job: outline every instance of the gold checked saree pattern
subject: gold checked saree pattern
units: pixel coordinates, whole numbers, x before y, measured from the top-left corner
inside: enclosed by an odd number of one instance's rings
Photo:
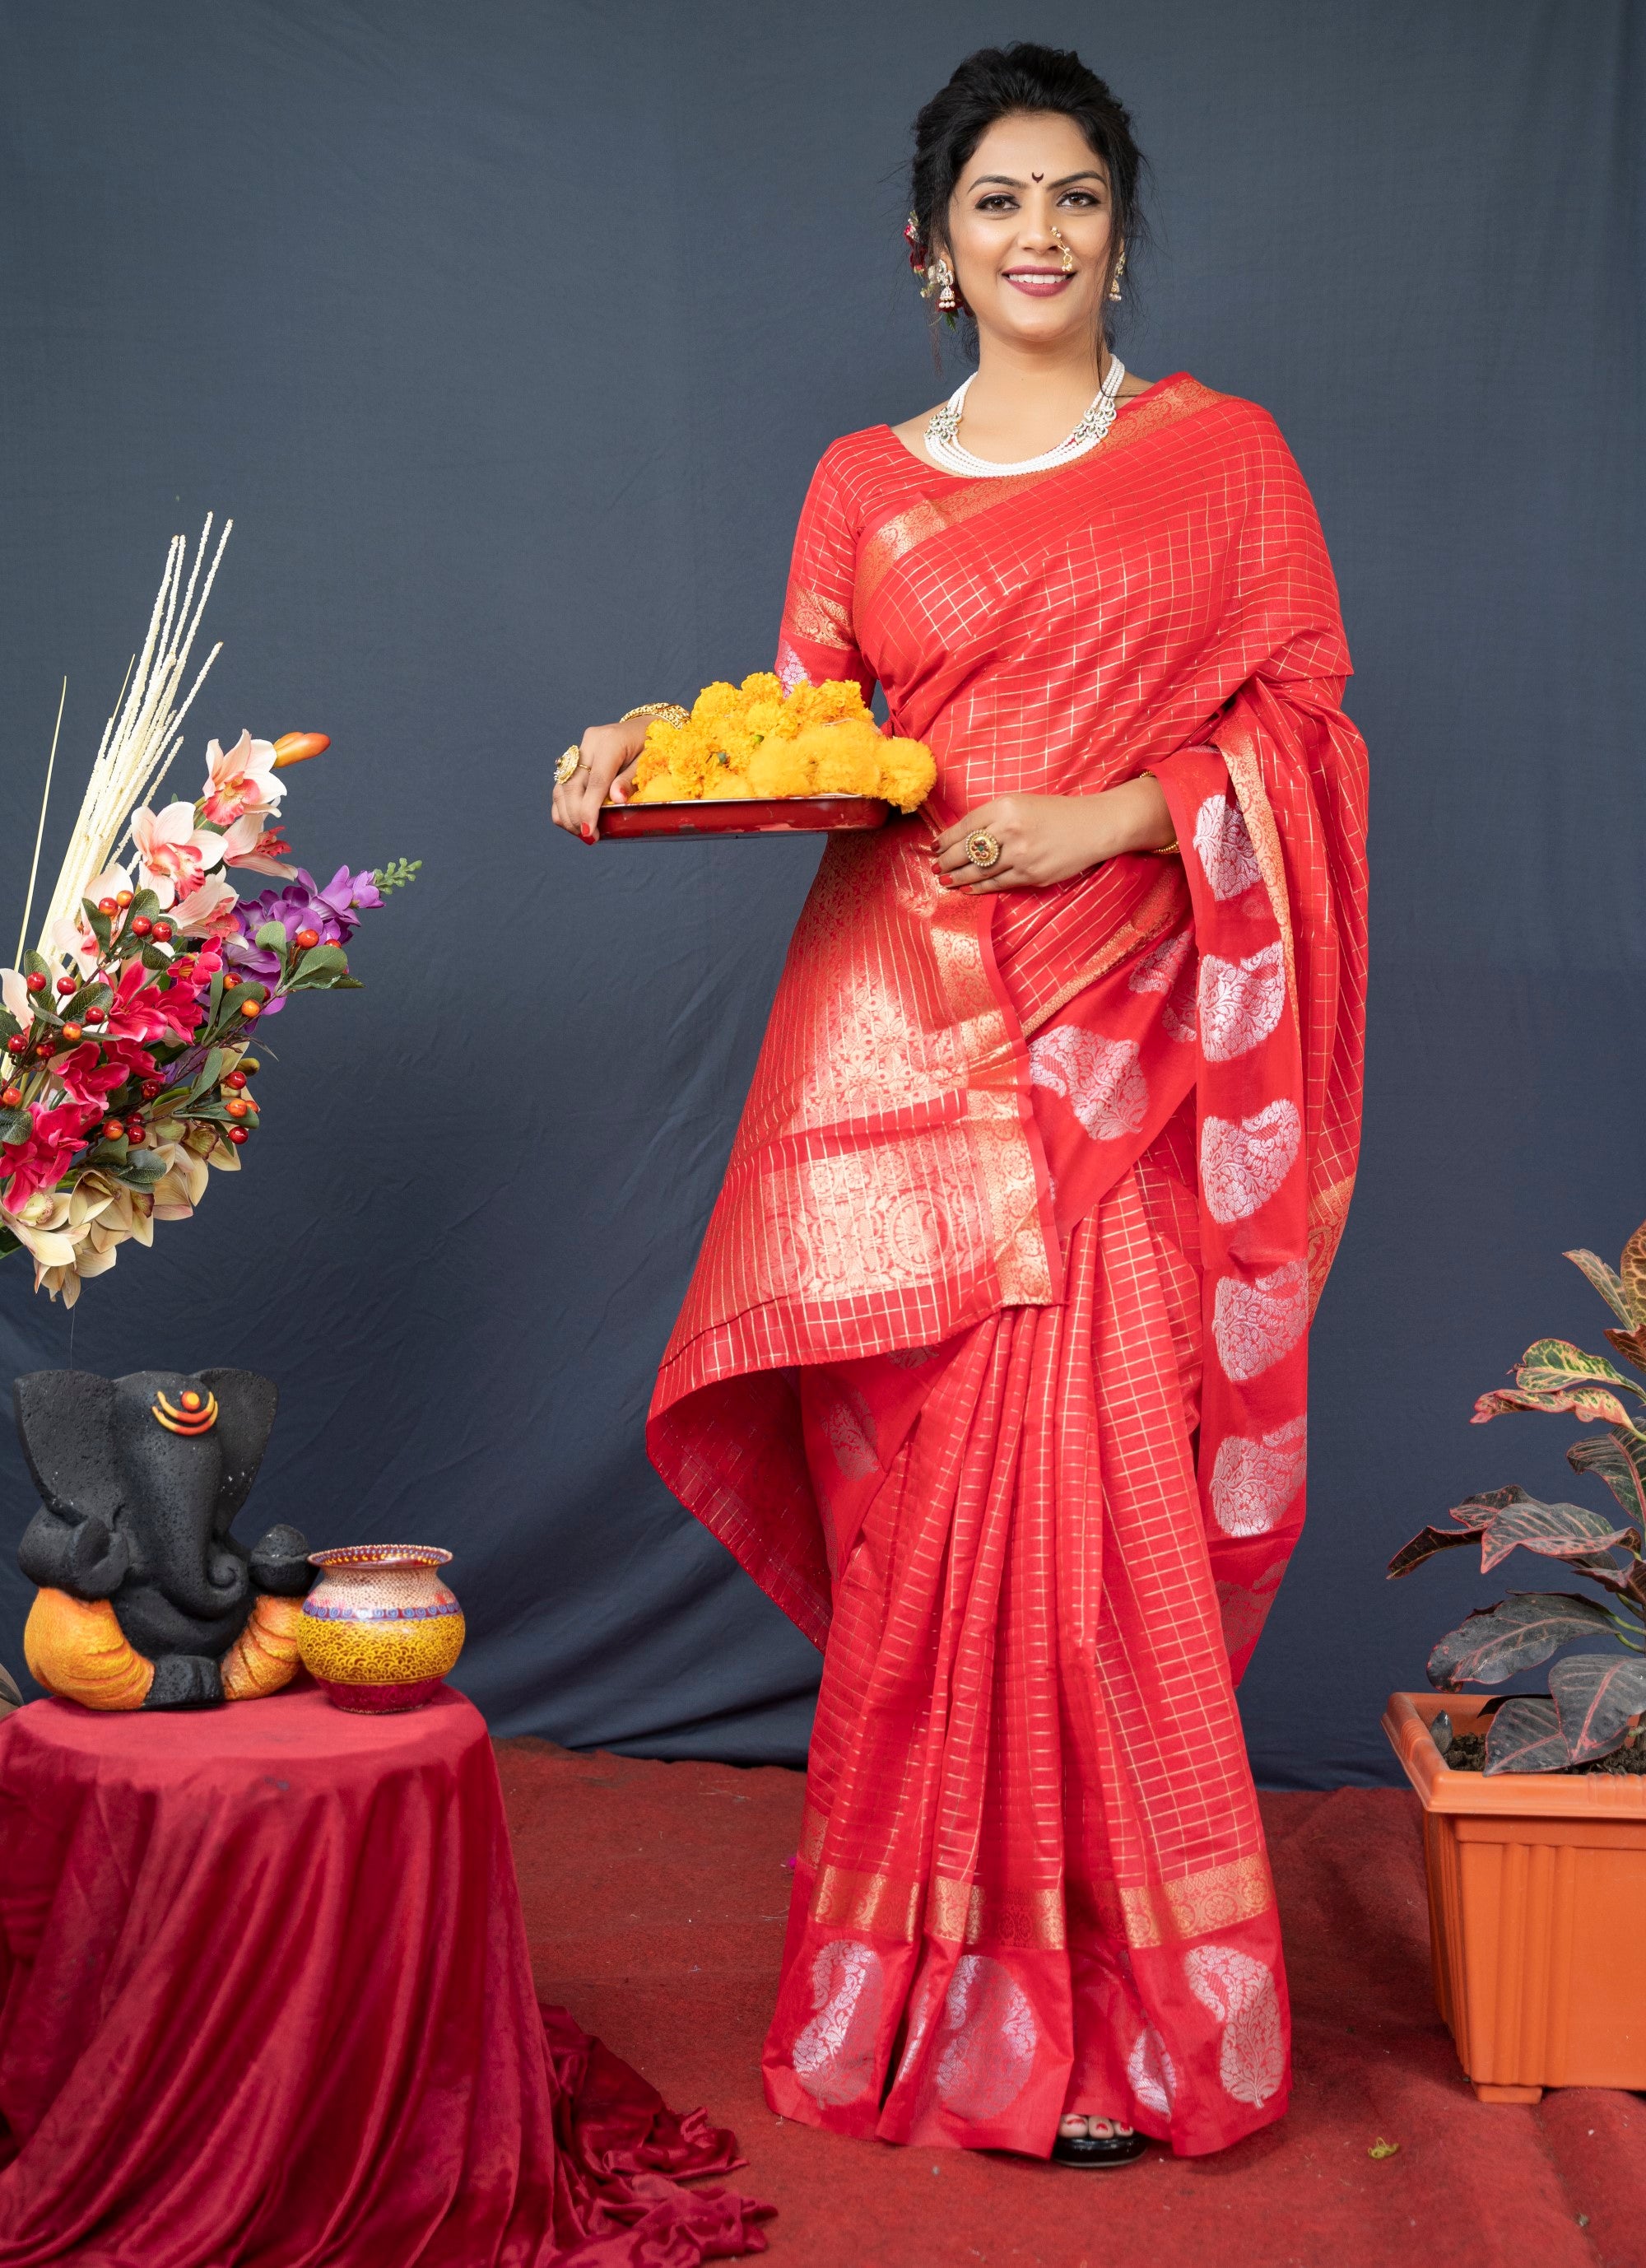
[[[1053,473],[969,482],[934,472],[881,426],[835,443],[817,471],[797,541],[779,669],[883,686],[895,730],[931,745],[939,784],[926,815],[831,843],[796,932],[718,1204],[655,1392],[648,1443],[668,1484],[826,1653],[780,1996],[764,2058],[769,2102],[781,2114],[849,2133],[1047,2154],[1065,2110],[1121,2119],[1189,2154],[1220,2148],[1282,2114],[1290,2080],[1286,1987],[1265,1845],[1233,1694],[1304,1517],[1307,1322],[1341,1229],[1356,1160],[1364,978],[1364,749],[1339,704],[1348,666],[1332,576],[1308,492],[1270,417],[1179,374],[1125,405],[1100,449]],[[930,830],[1006,792],[1093,792],[1149,769],[1166,792],[1182,857],[1123,856],[1064,886],[974,897],[944,890],[929,871]]]

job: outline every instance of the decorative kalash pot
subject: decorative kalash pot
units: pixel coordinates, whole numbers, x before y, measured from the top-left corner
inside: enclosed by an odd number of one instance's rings
[[[459,1656],[465,1638],[465,1619],[456,1599],[437,1572],[452,1556],[437,1547],[384,1544],[332,1549],[308,1555],[321,1574],[304,1602],[297,1643],[303,1663],[336,1706],[356,1712],[385,1712],[414,1709],[430,1700]]]

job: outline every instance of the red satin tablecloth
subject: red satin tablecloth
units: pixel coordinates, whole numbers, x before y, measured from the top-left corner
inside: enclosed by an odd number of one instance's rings
[[[701,2259],[763,2249],[756,2206],[731,2191],[684,2191],[671,2176],[724,2171],[737,2162],[735,2140],[696,2113],[684,2119],[562,2013],[536,2006],[495,1763],[481,1717],[455,1691],[403,1716],[349,1716],[308,1690],[200,1712],[98,1715],[58,1699],[29,1704],[0,1723],[0,2264],[11,2268],[694,2268]]]

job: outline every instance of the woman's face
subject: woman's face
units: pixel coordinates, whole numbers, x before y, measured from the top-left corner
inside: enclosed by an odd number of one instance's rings
[[[1042,346],[1079,333],[1095,339],[1099,327],[1111,256],[1112,210],[1107,171],[1073,120],[1059,113],[1008,114],[990,128],[963,170],[949,206],[949,249],[961,295],[982,328]],[[1061,233],[1075,266],[1069,275],[1054,229]]]

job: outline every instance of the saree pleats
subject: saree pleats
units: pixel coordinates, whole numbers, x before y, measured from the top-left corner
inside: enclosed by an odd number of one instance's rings
[[[1150,1226],[1135,1172],[1073,1234],[1063,1306],[1004,1312],[969,1332],[948,1358],[877,1491],[840,1580],[812,1747],[806,1822],[782,1988],[766,2055],[768,2096],[783,2114],[885,2139],[1047,2153],[1066,2107],[1126,2120],[1189,2153],[1219,2148],[1279,2112],[1286,2078],[1286,2008],[1272,1895],[1208,1560],[1172,1319],[1171,1261]],[[806,1435],[827,1518],[897,1384],[876,1359],[807,1376]]]

